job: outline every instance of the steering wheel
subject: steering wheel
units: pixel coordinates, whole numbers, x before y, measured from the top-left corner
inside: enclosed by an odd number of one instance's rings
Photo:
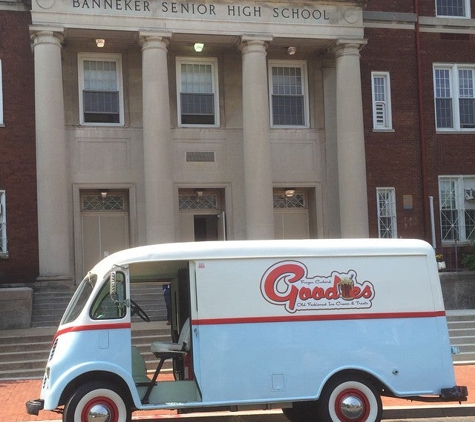
[[[147,322],[150,322],[150,318],[146,313],[136,302],[131,299],[130,301],[131,305],[131,316],[134,316],[136,313],[143,321]]]

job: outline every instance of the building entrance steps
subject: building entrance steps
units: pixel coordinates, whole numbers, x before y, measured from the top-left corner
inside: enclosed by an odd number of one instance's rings
[[[56,327],[49,327],[47,328],[36,328],[16,330],[6,330],[0,331],[0,379],[23,378],[42,378],[44,370],[49,354],[53,337],[56,332]],[[155,370],[157,361],[151,352],[150,346],[153,341],[170,341],[170,327],[166,325],[166,321],[153,321],[149,323],[141,323],[137,322],[132,324],[132,343],[137,347],[144,358],[148,370]],[[165,372],[170,370],[170,363],[166,363],[164,367]]]

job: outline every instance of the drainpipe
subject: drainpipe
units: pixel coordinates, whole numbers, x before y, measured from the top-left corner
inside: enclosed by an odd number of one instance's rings
[[[426,142],[424,124],[424,114],[423,99],[422,78],[421,49],[419,16],[419,0],[414,0],[414,12],[416,16],[415,30],[416,44],[417,72],[417,82],[419,121],[420,156],[421,176],[422,187],[421,191],[422,195],[422,201],[424,236],[425,240],[429,240],[428,235],[430,232],[430,224],[429,208],[426,199],[428,200],[428,187],[426,163],[427,159],[426,154]]]

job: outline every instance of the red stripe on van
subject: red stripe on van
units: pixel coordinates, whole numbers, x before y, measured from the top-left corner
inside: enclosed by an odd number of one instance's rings
[[[123,329],[131,329],[131,323],[105,323],[103,324],[98,324],[82,325],[69,327],[58,331],[53,338],[53,342],[60,336],[67,333],[74,332],[84,331],[99,330]]]
[[[292,316],[294,315],[285,316],[261,317],[229,318],[199,319],[193,319],[192,325],[209,325],[232,324],[261,323],[288,322],[316,321],[359,320],[369,319],[420,318],[446,317],[445,311],[435,311],[431,312],[411,312],[389,313],[377,313],[355,314],[321,315]]]

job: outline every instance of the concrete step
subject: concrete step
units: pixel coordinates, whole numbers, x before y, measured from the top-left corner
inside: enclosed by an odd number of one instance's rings
[[[461,310],[457,311],[447,311],[447,322],[451,345],[460,348],[460,353],[452,356],[454,363],[469,362],[475,362],[475,310]]]
[[[51,347],[53,337],[56,331],[56,328],[34,328],[25,330],[16,330],[0,331],[0,379],[11,378],[42,378]],[[133,323],[132,334],[132,344],[138,348],[144,358],[146,365],[148,371],[155,371],[158,362],[150,350],[151,343],[154,341],[171,341],[170,334],[170,328],[162,321],[149,323]],[[163,371],[170,371],[172,366],[171,361],[167,361],[163,367]]]
[[[42,287],[34,290],[33,298],[32,321],[32,327],[57,327],[71,298],[74,293],[75,288],[62,286],[62,288],[54,288]],[[163,296],[163,291],[162,286],[157,283],[139,283],[131,285],[131,297],[146,313],[150,317],[151,321],[161,321],[166,319],[166,308]],[[142,321],[138,316],[134,316],[132,321],[137,322]]]

